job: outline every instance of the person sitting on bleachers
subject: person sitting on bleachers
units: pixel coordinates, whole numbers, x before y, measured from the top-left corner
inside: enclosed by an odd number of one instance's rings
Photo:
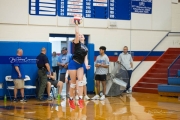
[[[61,81],[55,80],[56,78],[56,73],[54,72],[52,72],[51,75],[47,75],[48,79],[47,84],[47,89],[48,99],[47,100],[51,101],[52,99],[51,95],[50,97],[51,85],[52,85],[56,88],[58,88],[58,95],[60,95],[61,97],[60,98],[62,99],[62,96],[60,94],[61,94],[63,86],[63,82]]]

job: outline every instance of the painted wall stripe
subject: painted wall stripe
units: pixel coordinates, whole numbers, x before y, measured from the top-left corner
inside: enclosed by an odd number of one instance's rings
[[[135,56],[133,57],[137,56],[142,57],[143,56],[147,56],[150,51],[132,51],[132,56]],[[122,53],[122,51],[106,51],[107,56],[119,56],[120,53]],[[165,51],[154,51],[148,56],[161,56],[164,52]],[[95,51],[95,56],[98,56],[99,55],[99,51]],[[115,55],[116,52],[118,55]]]

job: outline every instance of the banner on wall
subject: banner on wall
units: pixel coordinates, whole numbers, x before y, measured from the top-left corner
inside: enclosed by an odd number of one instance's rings
[[[132,0],[132,11],[133,13],[148,14],[152,14],[152,0]]]

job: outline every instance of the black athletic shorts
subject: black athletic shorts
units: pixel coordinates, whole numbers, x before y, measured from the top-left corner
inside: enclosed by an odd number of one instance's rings
[[[65,82],[65,73],[61,73],[60,76],[60,82],[61,80],[64,84]]]
[[[50,80],[46,81],[51,83],[51,85],[55,85],[53,86],[57,88],[58,82],[58,80]]]
[[[96,74],[95,79],[95,80],[100,81],[106,81],[106,74],[100,75]]]

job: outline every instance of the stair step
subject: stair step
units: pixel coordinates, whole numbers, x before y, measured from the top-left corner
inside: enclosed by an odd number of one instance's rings
[[[177,58],[178,54],[177,55],[175,54],[164,54],[163,57],[165,59],[173,59]]]
[[[158,62],[163,63],[167,63],[171,64],[174,60],[175,59],[162,59]]]
[[[171,64],[163,63],[156,63],[154,67],[153,65],[153,68],[160,68],[167,69],[170,65]]]
[[[148,77],[144,77],[143,79],[142,77],[142,82],[156,83],[164,83],[162,84],[167,83],[167,77],[165,78],[156,78]]]
[[[169,48],[168,51],[180,51],[180,48]]]
[[[151,68],[151,71],[149,72],[156,72],[167,73],[168,69],[164,68],[153,68],[155,67]]]
[[[137,86],[138,87],[152,88],[157,88],[159,86],[157,85],[162,83],[154,83],[143,82],[139,82]]]
[[[180,50],[176,51],[169,51],[166,53],[171,54],[180,54]]]
[[[153,93],[157,94],[158,93],[158,89],[156,88],[152,88],[138,87],[134,87],[133,90],[133,92],[138,92],[149,93]]]
[[[178,68],[174,68],[178,66],[175,66],[170,69],[169,70],[169,77],[177,77],[178,75]]]
[[[168,76],[167,72],[165,73],[161,73],[156,72],[152,73],[148,73],[146,76],[148,77],[157,78],[167,78]]]
[[[167,63],[156,63],[157,65],[164,66],[169,66],[171,64]]]

